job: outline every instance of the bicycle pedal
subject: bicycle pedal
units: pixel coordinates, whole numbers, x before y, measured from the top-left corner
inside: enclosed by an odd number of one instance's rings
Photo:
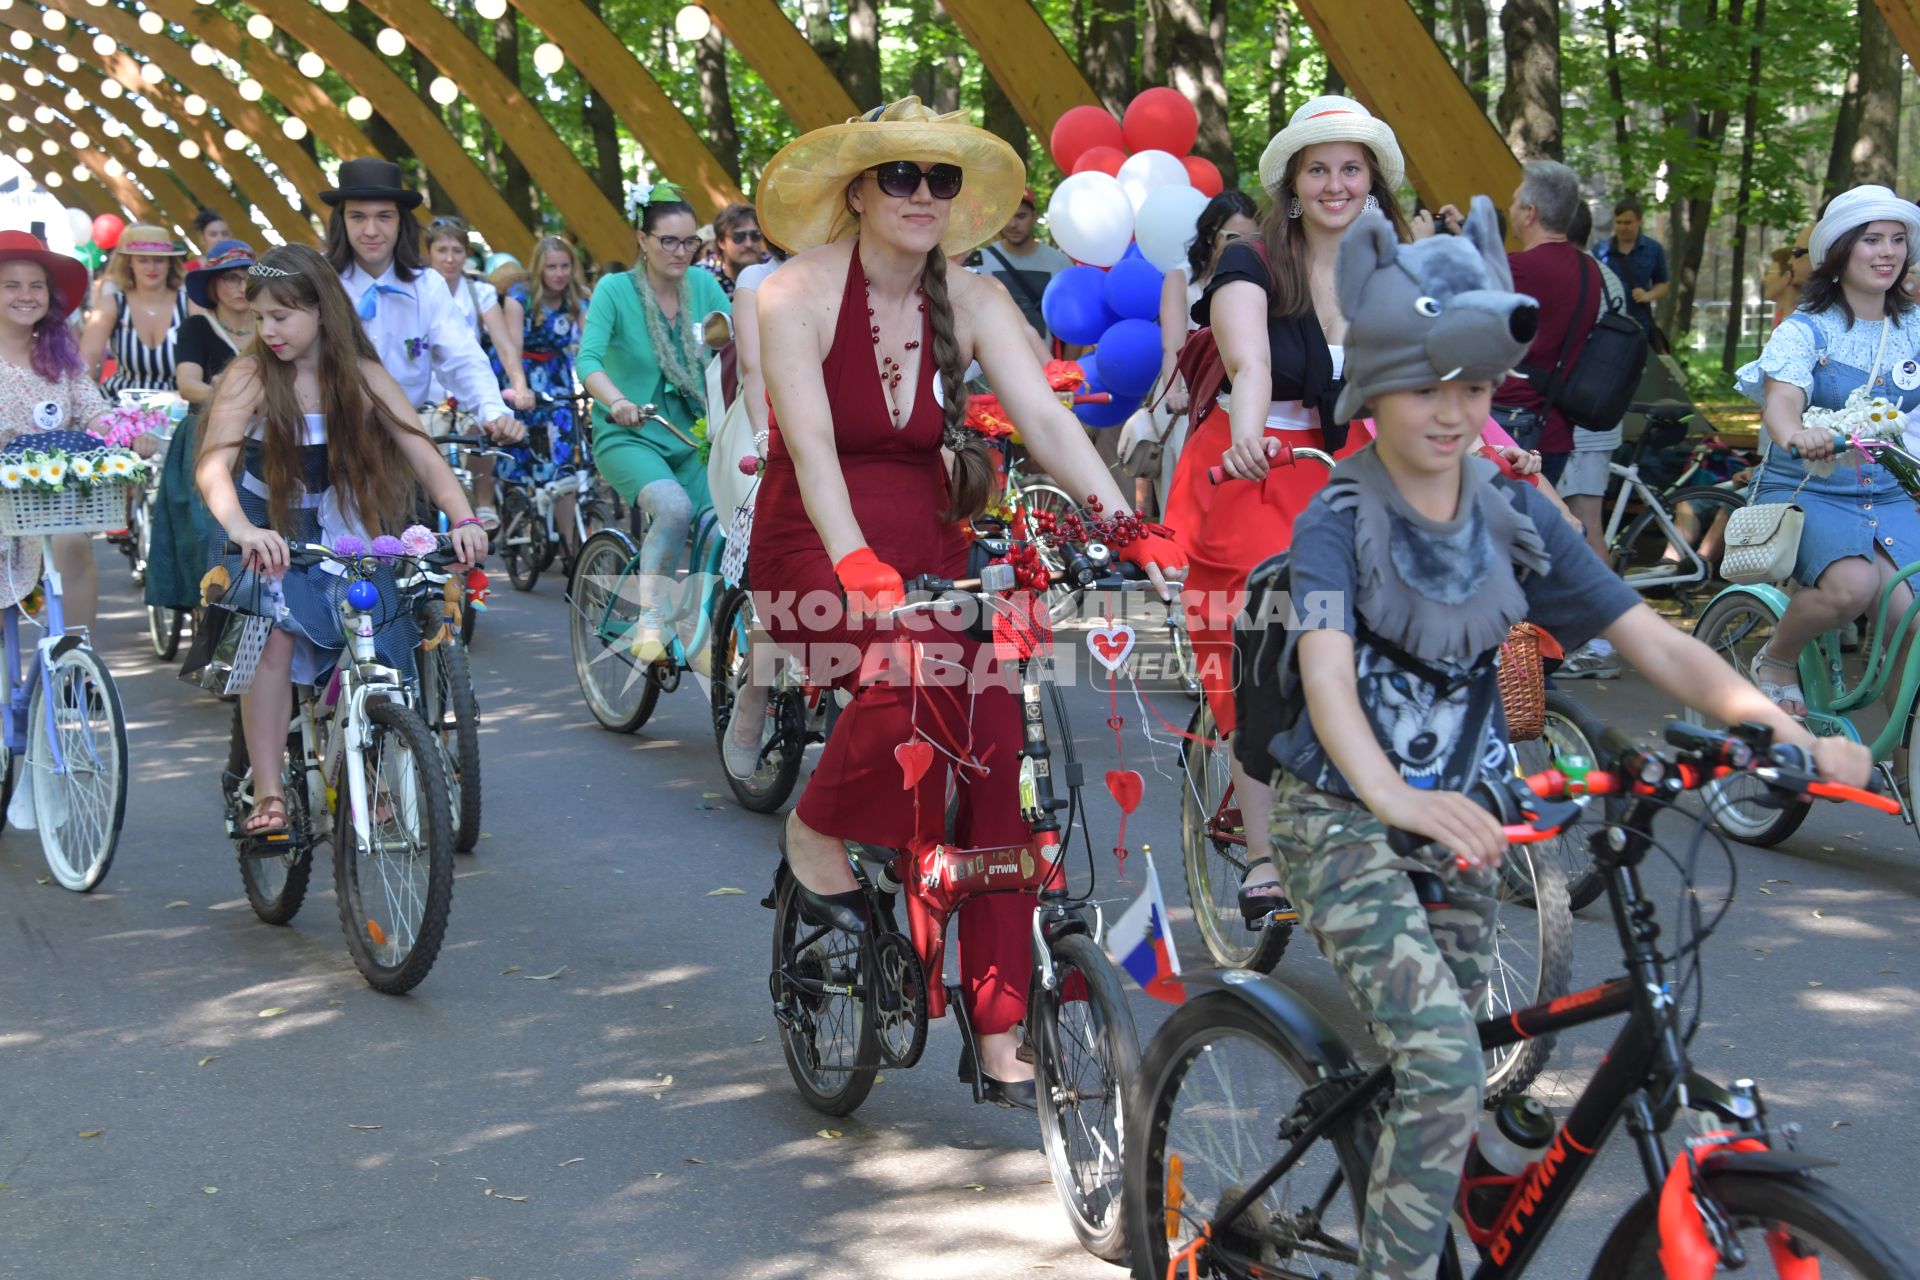
[[[1278,926],[1287,927],[1297,926],[1300,922],[1298,909],[1289,907],[1272,911],[1254,925],[1254,929],[1264,929]]]

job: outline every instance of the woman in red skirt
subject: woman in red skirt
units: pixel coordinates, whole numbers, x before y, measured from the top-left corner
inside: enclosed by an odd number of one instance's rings
[[[1192,404],[1193,427],[1170,488],[1165,518],[1192,561],[1184,599],[1196,658],[1214,719],[1223,735],[1234,733],[1232,622],[1244,603],[1246,578],[1254,566],[1291,545],[1293,522],[1327,479],[1318,465],[1272,468],[1268,460],[1283,446],[1343,451],[1347,429],[1332,418],[1342,385],[1344,318],[1336,298],[1334,273],[1340,238],[1365,209],[1382,208],[1405,241],[1414,234],[1394,203],[1405,165],[1392,130],[1353,99],[1328,95],[1305,103],[1263,153],[1259,174],[1272,202],[1258,243],[1243,241],[1227,245],[1193,314],[1197,324],[1210,327],[1227,375],[1227,389],[1213,405]],[[1265,779],[1250,779],[1229,751],[1234,785],[1248,840],[1248,871],[1239,906],[1250,929],[1283,903],[1267,839],[1272,795]],[[1218,465],[1233,479],[1214,486],[1207,473]]]
[[[762,285],[759,297],[762,358],[773,417],[748,566],[758,612],[776,643],[801,657],[810,674],[854,691],[786,828],[786,856],[809,920],[856,933],[869,926],[845,848],[847,840],[893,847],[941,834],[949,770],[958,774],[961,844],[1017,846],[1029,836],[1019,814],[1020,710],[1008,680],[977,664],[979,645],[923,616],[896,624],[877,616],[901,600],[903,576],[961,574],[967,545],[955,525],[983,508],[992,474],[983,442],[964,429],[966,367],[978,359],[1038,463],[1070,492],[1098,497],[1109,515],[1129,509],[1078,422],[1051,392],[1009,296],[994,283],[948,267],[948,258],[992,239],[1022,199],[1025,167],[1002,139],[907,99],[794,141],[769,163],[756,199],[764,232],[797,255]],[[973,1066],[993,1099],[1032,1106],[1032,1066],[1018,1061],[1014,1025],[1025,1015],[1032,897],[999,893],[968,901],[959,914],[960,969],[980,1058]],[[1160,582],[1186,559],[1167,539],[1145,535],[1118,551]],[[936,763],[910,788],[894,749],[917,738],[932,744]]]

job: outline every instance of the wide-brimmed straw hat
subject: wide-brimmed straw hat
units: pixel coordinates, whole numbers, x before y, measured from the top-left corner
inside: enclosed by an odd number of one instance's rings
[[[969,251],[995,238],[1018,207],[1025,189],[1025,167],[1012,147],[998,136],[966,123],[966,112],[936,114],[910,96],[849,121],[809,132],[782,149],[766,167],[755,198],[761,226],[766,237],[794,254],[855,234],[860,224],[844,200],[847,186],[864,171],[891,161],[956,164],[964,173],[963,187],[953,202],[942,249],[949,256]]]
[[[185,247],[175,242],[164,227],[152,224],[132,224],[124,228],[115,247],[115,252],[131,256],[187,256]]]
[[[52,251],[32,234],[22,231],[0,231],[0,262],[17,261],[31,261],[39,264],[47,271],[58,305],[53,308],[55,314],[63,317],[71,313],[85,297],[89,278],[86,266],[77,259]]]
[[[227,239],[215,243],[208,252],[200,266],[186,273],[185,288],[190,300],[201,307],[212,311],[215,305],[211,299],[211,289],[214,277],[224,272],[249,268],[256,262],[255,252],[247,243],[236,239]]]
[[[1344,141],[1366,145],[1378,164],[1381,178],[1390,190],[1399,188],[1405,177],[1405,162],[1392,129],[1355,100],[1335,94],[1310,99],[1294,112],[1288,125],[1271,139],[1260,160],[1260,178],[1267,192],[1277,191],[1286,174],[1288,163],[1296,153],[1312,145]]]

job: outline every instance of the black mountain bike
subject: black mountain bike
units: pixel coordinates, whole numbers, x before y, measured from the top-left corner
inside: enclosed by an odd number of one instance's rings
[[[1656,845],[1648,833],[1656,813],[1690,791],[1737,772],[1753,776],[1782,804],[1803,804],[1816,795],[1891,810],[1890,798],[1820,782],[1799,750],[1775,745],[1763,726],[1744,725],[1727,734],[1684,723],[1667,727],[1671,759],[1590,721],[1582,726],[1610,767],[1583,771],[1574,763],[1485,790],[1481,798],[1508,823],[1529,815],[1540,830],[1568,822],[1570,805],[1527,800],[1526,794],[1616,796],[1626,801],[1590,838],[1622,944],[1626,976],[1479,1024],[1482,1047],[1490,1050],[1620,1014],[1627,1019],[1590,1082],[1556,1130],[1546,1113],[1529,1161],[1513,1176],[1464,1179],[1458,1213],[1475,1251],[1464,1259],[1449,1232],[1437,1275],[1501,1280],[1522,1275],[1616,1125],[1624,1119],[1649,1187],[1622,1215],[1593,1263],[1593,1280],[1666,1276],[1661,1251],[1691,1251],[1692,1263],[1671,1273],[1704,1276],[1746,1268],[1790,1280],[1847,1275],[1883,1280],[1913,1280],[1915,1254],[1855,1205],[1811,1175],[1829,1162],[1795,1150],[1796,1126],[1772,1127],[1752,1080],[1723,1087],[1693,1072],[1686,1048],[1698,1024],[1698,949],[1726,911],[1705,920],[1691,887],[1708,819],[1701,817],[1681,866],[1689,890],[1679,945],[1665,955],[1637,867]],[[1355,1276],[1380,1110],[1393,1084],[1388,1066],[1365,1070],[1318,1012],[1280,985],[1242,970],[1185,980],[1202,991],[1169,1019],[1146,1051],[1127,1131],[1125,1205],[1135,1277],[1261,1280]],[[1663,1141],[1683,1109],[1693,1112],[1699,1129],[1673,1159]],[[1696,988],[1690,1020],[1676,1005],[1691,983]],[[1440,886],[1438,878],[1415,876],[1426,902]]]

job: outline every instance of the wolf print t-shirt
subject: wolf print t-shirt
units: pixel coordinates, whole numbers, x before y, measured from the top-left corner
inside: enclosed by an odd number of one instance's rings
[[[1323,489],[1296,523],[1290,559],[1291,598],[1317,604],[1303,614],[1306,623],[1354,635],[1358,696],[1380,746],[1408,784],[1420,789],[1461,790],[1486,771],[1507,768],[1507,743],[1495,667],[1476,654],[1461,654],[1418,665],[1404,659],[1397,646],[1380,643],[1360,630],[1354,609],[1359,584],[1354,511],[1334,512]],[[1584,643],[1638,604],[1638,595],[1609,570],[1543,495],[1531,487],[1509,485],[1498,488],[1540,532],[1553,565],[1549,572],[1522,576],[1528,620],[1549,631],[1568,652]],[[1270,754],[1281,767],[1317,789],[1357,800],[1353,789],[1317,741],[1308,710],[1270,743]],[[1437,542],[1409,560],[1433,563],[1447,548]],[[1417,527],[1401,524],[1395,536],[1421,537]]]

